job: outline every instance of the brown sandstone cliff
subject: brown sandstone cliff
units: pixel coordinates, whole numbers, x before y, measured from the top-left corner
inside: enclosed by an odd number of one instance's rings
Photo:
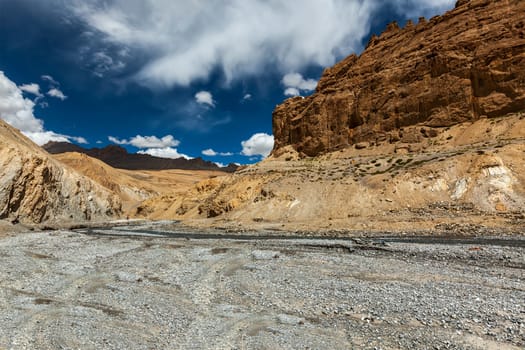
[[[112,193],[73,170],[53,159],[44,151],[24,136],[17,130],[0,119],[0,220],[8,220],[12,222],[20,222],[29,224],[48,223],[54,224],[75,223],[93,220],[107,220],[120,214],[120,200]]]
[[[373,144],[393,142],[416,143],[424,138],[435,137],[442,128],[483,117],[495,117],[525,110],[525,0],[494,1],[488,0],[459,0],[455,9],[441,16],[437,16],[427,21],[422,18],[417,25],[409,23],[402,29],[393,22],[381,36],[371,38],[367,48],[360,56],[352,55],[325,71],[314,94],[306,98],[296,97],[288,100],[276,108],[273,115],[274,153],[290,144],[301,153],[312,156],[365,142]]]

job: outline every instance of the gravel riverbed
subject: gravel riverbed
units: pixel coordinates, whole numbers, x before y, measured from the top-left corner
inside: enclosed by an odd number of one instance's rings
[[[0,238],[0,349],[442,349],[525,349],[525,249],[523,245],[461,244],[436,244],[373,240],[233,239],[205,239],[164,237],[120,230],[100,229],[87,232],[59,231],[26,233]]]

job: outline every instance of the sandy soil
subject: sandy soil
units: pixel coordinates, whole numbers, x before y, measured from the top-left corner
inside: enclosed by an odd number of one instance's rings
[[[144,203],[155,219],[177,218],[199,227],[239,227],[251,229],[276,228],[287,230],[383,230],[408,231],[416,229],[430,230],[443,225],[483,226],[512,228],[519,232],[524,226],[525,190],[525,119],[520,115],[496,119],[485,119],[444,129],[438,137],[416,144],[378,144],[362,149],[350,148],[313,158],[300,158],[291,148],[260,163],[245,168],[230,176],[204,181],[183,195],[177,197],[171,202],[159,202],[153,198]]]
[[[220,176],[224,176],[225,172],[215,171],[163,170],[159,171],[137,170],[134,171],[114,168],[99,160],[80,153],[73,152],[53,155],[54,158],[67,165],[119,195],[122,200],[123,206],[124,216],[141,216],[140,210],[136,213],[142,202],[150,198],[155,197],[160,201],[165,200],[169,200],[186,192],[197,183],[203,180]]]
[[[114,169],[99,161],[77,154],[67,154],[56,156],[62,161],[116,192],[123,200],[127,217],[154,220],[182,220],[188,225],[199,228],[219,227],[230,230],[279,230],[305,232],[393,231],[400,233],[421,230],[434,234],[446,227],[461,227],[468,232],[471,228],[490,227],[504,228],[509,233],[520,234],[525,226],[525,118],[521,113],[500,118],[483,119],[442,129],[437,137],[424,139],[419,143],[409,144],[380,142],[362,147],[353,147],[312,158],[302,158],[291,148],[281,150],[262,162],[241,169],[231,176],[219,172],[171,171],[127,171]]]

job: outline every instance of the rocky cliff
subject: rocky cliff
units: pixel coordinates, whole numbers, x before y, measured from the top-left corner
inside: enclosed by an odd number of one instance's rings
[[[444,128],[463,122],[477,120],[484,117],[496,117],[525,110],[525,0],[494,1],[490,0],[460,0],[453,11],[426,21],[423,17],[416,25],[409,21],[403,29],[395,23],[390,24],[385,32],[378,37],[371,38],[366,49],[360,56],[352,55],[333,67],[325,70],[315,93],[307,98],[297,97],[288,100],[276,108],[273,115],[274,154],[289,144],[302,154],[312,156],[354,145],[365,148],[370,144],[393,143],[419,143],[422,139],[434,137]]]
[[[52,158],[45,152],[15,129],[0,119],[0,220],[6,220],[31,224],[38,223],[48,223],[57,224],[95,220],[107,220],[120,214],[120,200],[114,194]]]

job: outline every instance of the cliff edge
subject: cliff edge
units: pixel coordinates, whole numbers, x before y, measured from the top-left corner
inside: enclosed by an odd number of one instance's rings
[[[403,29],[393,22],[379,37],[371,37],[366,49],[360,56],[351,55],[333,67],[325,70],[314,94],[306,98],[298,97],[289,99],[275,109],[273,115],[274,153],[290,145],[302,155],[313,156],[355,145],[363,147],[385,143],[419,143],[422,139],[436,137],[444,128],[464,122],[471,122],[484,117],[497,117],[525,110],[525,2],[520,0],[497,1],[483,0],[457,1],[455,9],[427,21],[422,17],[417,25],[409,21]]]

